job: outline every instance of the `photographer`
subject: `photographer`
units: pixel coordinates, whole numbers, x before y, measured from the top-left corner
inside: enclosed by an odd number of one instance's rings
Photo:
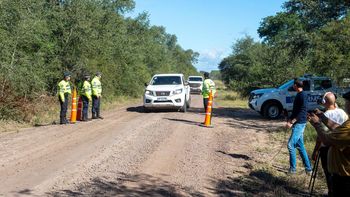
[[[295,149],[298,149],[303,161],[305,168],[305,172],[311,175],[312,171],[311,165],[306,151],[304,145],[304,140],[303,136],[305,127],[307,122],[307,94],[303,90],[303,81],[298,79],[294,79],[293,87],[297,94],[294,100],[292,114],[286,125],[287,128],[292,128],[292,132],[288,142],[288,147],[290,159],[290,165],[289,174],[296,174],[296,153]]]
[[[325,110],[324,115],[326,117],[330,120],[329,124],[331,127],[331,129],[334,129],[341,125],[347,120],[348,120],[348,116],[345,112],[345,111],[337,107],[336,102],[336,96],[331,92],[326,92],[319,103],[323,106]],[[327,158],[329,146],[324,145],[321,141],[319,137],[318,137],[316,141],[315,147],[312,155],[312,159],[316,161],[317,155],[318,154],[319,154],[321,161],[322,167],[326,178],[328,190],[328,196],[332,196],[331,180],[331,176],[327,168]],[[323,113],[319,110],[317,109],[313,112],[316,114],[320,114]]]
[[[324,144],[329,146],[327,164],[328,170],[331,175],[331,189],[333,196],[347,196],[350,192],[350,121],[349,119],[340,126],[336,128],[336,123],[333,122],[322,113],[318,112],[317,114],[313,113],[309,114],[308,118],[311,124],[313,125],[317,132],[318,136]],[[347,93],[342,96],[346,99],[345,110],[349,115],[350,111],[350,92]],[[327,129],[322,126],[322,122],[326,125],[331,132],[327,132]]]

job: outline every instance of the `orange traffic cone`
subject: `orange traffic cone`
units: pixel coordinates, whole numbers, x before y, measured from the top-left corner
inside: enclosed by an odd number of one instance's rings
[[[212,128],[211,121],[212,108],[213,98],[212,91],[210,91],[208,102],[208,105],[206,110],[206,114],[204,124],[205,128],[206,127]]]
[[[82,115],[82,100],[80,96],[78,100],[77,116],[77,120],[80,121],[81,121]]]
[[[75,123],[76,122],[77,114],[77,93],[76,88],[74,88],[72,96],[72,104],[71,117],[70,121],[71,123]]]

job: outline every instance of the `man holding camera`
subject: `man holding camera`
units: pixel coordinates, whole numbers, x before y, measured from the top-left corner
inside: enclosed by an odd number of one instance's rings
[[[324,144],[329,146],[328,154],[327,163],[328,170],[331,175],[331,188],[333,196],[348,196],[350,192],[350,121],[349,119],[341,125],[335,128],[336,123],[335,123],[325,116],[325,114],[320,112],[310,113],[308,118],[310,122],[315,128],[317,132],[318,136]],[[349,115],[350,111],[350,92],[343,95],[346,101],[345,106],[345,110]],[[332,131],[329,132],[323,127],[321,123],[327,126],[327,128]]]
[[[292,114],[286,125],[287,128],[292,128],[292,132],[288,142],[288,147],[290,159],[290,165],[289,174],[296,174],[296,153],[295,149],[298,149],[303,161],[305,168],[305,172],[311,175],[312,169],[306,150],[304,146],[304,140],[303,136],[305,127],[307,122],[307,94],[303,90],[303,81],[298,79],[294,79],[293,87],[297,94],[294,100]]]
[[[340,108],[337,107],[336,102],[336,95],[331,92],[326,92],[319,103],[323,106],[325,110],[324,114],[330,121],[331,125],[331,129],[333,130],[344,123],[344,122],[348,120],[348,116],[345,111]],[[328,196],[332,196],[331,179],[331,175],[328,171],[327,166],[327,158],[329,146],[324,145],[321,141],[319,137],[318,137],[316,141],[315,147],[312,156],[312,160],[316,160],[318,153],[321,160],[322,167],[326,178],[328,190]],[[316,114],[320,114],[323,113],[319,110],[317,109],[313,112]]]

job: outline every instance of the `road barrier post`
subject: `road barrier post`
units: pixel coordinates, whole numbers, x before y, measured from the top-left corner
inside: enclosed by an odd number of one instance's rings
[[[71,116],[70,121],[71,123],[75,123],[77,118],[77,93],[76,88],[74,88],[72,96],[72,105]]]
[[[208,102],[207,108],[206,110],[206,114],[204,124],[205,127],[212,127],[211,124],[212,107],[213,99],[212,91],[210,91]]]

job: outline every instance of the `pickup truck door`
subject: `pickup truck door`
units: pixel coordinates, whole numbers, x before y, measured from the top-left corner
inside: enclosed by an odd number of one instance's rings
[[[312,110],[316,108],[319,108],[320,106],[318,103],[319,100],[321,100],[324,94],[329,91],[332,91],[332,86],[333,88],[332,81],[329,79],[315,79],[312,84],[310,94],[308,99],[309,105],[309,109],[307,110]]]
[[[287,90],[287,92],[285,94],[285,104],[287,111],[292,111],[293,107],[293,105],[294,99],[297,93],[294,89],[293,86],[290,86]]]
[[[288,88],[288,91],[286,95],[286,108],[288,111],[292,111],[295,97],[297,93],[295,90],[294,90],[293,85]],[[303,81],[304,85],[303,91],[305,91],[305,92],[308,96],[308,101],[309,103],[310,93],[310,82],[309,80],[305,80]]]

